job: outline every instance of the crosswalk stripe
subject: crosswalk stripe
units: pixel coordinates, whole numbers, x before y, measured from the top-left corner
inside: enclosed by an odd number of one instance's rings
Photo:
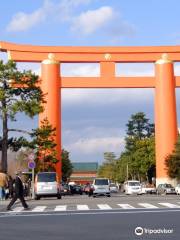
[[[158,208],[158,207],[149,203],[139,203],[137,204],[145,208]]]
[[[43,212],[46,208],[48,206],[38,206],[33,209],[32,208],[32,212]]]
[[[162,203],[157,203],[163,206],[165,206],[171,208],[180,208],[180,205],[178,205],[170,203],[164,202],[160,202]]]
[[[15,212],[20,212],[25,208],[21,207],[17,207],[12,210]]]
[[[133,205],[127,204],[116,204],[119,206],[124,209],[134,209],[136,207],[131,206]]]
[[[98,204],[96,205],[100,208],[98,209],[104,210],[113,209],[107,204]]]
[[[88,205],[77,205],[77,210],[89,210],[89,209]]]
[[[67,209],[67,205],[59,205],[55,207],[54,211],[66,211]]]

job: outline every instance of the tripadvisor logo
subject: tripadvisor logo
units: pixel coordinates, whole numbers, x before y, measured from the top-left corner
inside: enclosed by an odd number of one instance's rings
[[[141,235],[143,234],[143,228],[141,227],[136,227],[135,230],[135,234],[140,236]]]
[[[157,229],[153,229],[138,227],[136,227],[135,230],[135,234],[139,236],[141,236],[143,234],[171,234],[173,233],[173,229],[166,229],[164,228],[160,229],[162,228]]]

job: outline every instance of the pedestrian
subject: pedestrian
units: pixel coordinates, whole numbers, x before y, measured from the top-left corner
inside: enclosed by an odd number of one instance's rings
[[[7,178],[7,174],[6,174],[2,172],[0,172],[0,200],[5,200],[5,190],[8,184]]]
[[[15,185],[14,190],[14,194],[12,199],[7,207],[7,210],[10,211],[11,209],[11,208],[18,198],[19,198],[25,210],[29,209],[29,208],[24,198],[24,191],[23,184],[21,178],[21,172],[16,172]]]
[[[10,197],[12,200],[13,196],[13,191],[14,193],[13,185],[14,181],[12,177],[10,176],[9,175],[8,182],[9,195],[9,199]]]

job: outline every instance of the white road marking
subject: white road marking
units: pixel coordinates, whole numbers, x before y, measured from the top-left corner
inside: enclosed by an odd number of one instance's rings
[[[140,214],[145,213],[143,214],[154,213],[166,213],[171,212],[178,213],[176,212],[180,213],[180,209],[162,209],[158,208],[160,209],[146,210],[142,210],[142,209],[130,211],[98,211],[94,212],[94,210],[92,211],[79,212],[75,211],[67,212],[69,211],[62,213],[64,212],[58,213],[57,212],[56,216],[69,216],[71,217],[73,215],[96,215],[119,214]],[[47,216],[52,216],[55,214],[53,213],[42,213],[30,214],[26,212],[21,212],[25,214],[20,214],[16,215],[10,214],[1,215],[0,218],[21,217],[30,217]]]
[[[77,205],[77,210],[89,210],[89,209],[88,205]]]
[[[136,207],[131,206],[133,205],[127,204],[116,204],[119,206],[124,209],[134,209]]]
[[[67,205],[59,205],[55,207],[54,211],[66,211],[67,209]]]
[[[38,206],[33,209],[32,208],[32,212],[43,212],[46,208],[48,206]]]
[[[170,203],[164,202],[160,202],[162,203],[157,203],[163,206],[165,206],[169,208],[180,208],[180,205],[178,205]]]
[[[145,208],[158,208],[158,207],[149,203],[139,203],[137,204]]]
[[[17,207],[13,209],[13,212],[20,212],[25,208],[21,207]]]
[[[100,208],[98,209],[104,210],[113,209],[107,204],[98,204],[96,205]]]

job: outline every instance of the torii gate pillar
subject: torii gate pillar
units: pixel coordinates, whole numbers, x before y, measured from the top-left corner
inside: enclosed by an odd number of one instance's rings
[[[173,62],[169,60],[167,54],[163,54],[160,60],[156,61],[156,65],[155,70],[156,68],[155,93],[155,130],[156,152],[156,186],[160,183],[171,182],[167,174],[165,163],[165,158],[174,151],[174,146],[177,140],[178,133],[177,126],[176,106],[175,87],[175,80],[173,66]]]
[[[46,118],[47,118],[51,125],[55,128],[56,128],[55,135],[56,133],[55,140],[55,141],[57,145],[56,149],[57,153],[57,157],[59,161],[56,165],[56,172],[58,176],[58,180],[60,181],[62,177],[62,173],[61,154],[61,106],[60,101],[61,97],[60,84],[60,66],[59,62],[55,60],[55,55],[50,53],[47,60],[42,61],[41,70],[41,88],[43,92],[43,93],[47,94],[46,101],[44,105],[44,112],[42,112],[39,116],[39,126],[41,126],[41,121]]]

